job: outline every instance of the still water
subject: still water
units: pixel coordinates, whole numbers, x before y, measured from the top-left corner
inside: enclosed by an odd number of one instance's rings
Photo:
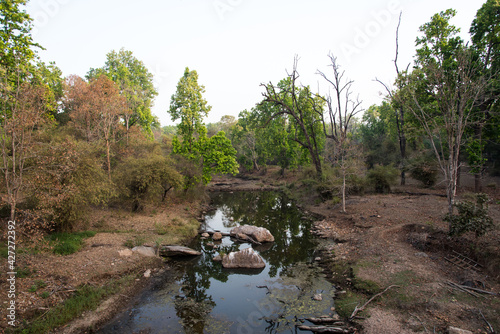
[[[206,239],[197,238],[190,247],[202,252],[201,256],[187,260],[172,260],[168,264],[176,269],[170,271],[161,284],[143,294],[135,305],[99,330],[99,333],[296,333],[295,325],[304,317],[326,315],[333,305],[334,287],[328,282],[315,262],[317,241],[310,233],[312,220],[304,215],[294,203],[278,192],[238,192],[234,193],[215,193],[212,197],[212,205],[217,209],[207,214],[202,230],[228,232],[233,227],[246,224],[265,227],[275,236],[275,242],[259,246],[237,243],[226,237],[219,243]],[[267,265],[264,269],[241,270],[224,270],[221,264],[212,260],[215,255],[243,249],[253,247],[262,257]],[[321,294],[322,300],[315,300],[312,296]]]

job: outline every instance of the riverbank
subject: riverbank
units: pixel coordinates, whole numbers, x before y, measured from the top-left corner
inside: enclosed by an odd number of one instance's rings
[[[305,209],[322,218],[316,223],[315,232],[328,241],[322,252],[322,265],[331,281],[342,291],[335,300],[338,314],[348,319],[356,307],[360,307],[372,297],[389,287],[395,286],[370,302],[364,311],[357,314],[363,318],[353,320],[361,333],[449,333],[452,326],[476,333],[491,333],[490,327],[500,330],[500,231],[500,208],[498,194],[490,194],[489,212],[496,224],[494,230],[479,238],[469,234],[459,237],[451,238],[447,236],[448,223],[442,220],[448,210],[444,189],[423,189],[413,184],[403,187],[395,187],[392,194],[368,194],[361,196],[350,196],[346,204],[346,213],[341,212],[339,204],[300,194],[301,185],[297,174],[281,178],[269,173],[262,177],[251,176],[248,181],[237,180],[238,186],[250,190],[257,190],[264,184],[280,187],[291,195]],[[456,259],[462,255],[479,262],[476,269],[463,269]],[[230,179],[219,179],[219,183],[230,189]],[[463,285],[489,292],[484,293],[457,287]],[[464,189],[459,195],[459,200],[468,196]],[[449,262],[454,260],[458,265]]]
[[[18,273],[16,279],[16,320],[14,328],[8,324],[5,303],[8,299],[6,276],[0,283],[0,298],[3,302],[0,315],[1,323],[0,332],[18,332],[24,328],[27,333],[42,333],[49,329],[55,333],[85,333],[101,324],[130,305],[137,294],[152,283],[154,277],[164,275],[169,266],[160,257],[144,255],[131,249],[136,246],[149,246],[154,247],[160,244],[181,244],[189,241],[197,234],[199,223],[197,219],[205,207],[204,202],[198,199],[186,201],[176,199],[161,206],[145,208],[144,212],[136,213],[123,209],[94,210],[87,223],[76,229],[90,231],[92,236],[84,239],[80,251],[67,255],[58,255],[53,253],[53,248],[46,244],[34,249],[25,244],[17,245],[16,264]],[[7,268],[7,259],[1,258],[2,268]]]
[[[481,315],[496,329],[500,328],[500,300],[498,296],[484,295],[477,297],[451,287],[447,282],[459,284],[471,282],[485,290],[498,292],[500,288],[499,258],[500,232],[498,227],[486,236],[478,239],[468,235],[457,240],[446,237],[447,225],[442,219],[447,207],[441,189],[419,189],[412,186],[395,189],[397,194],[353,196],[347,200],[347,213],[341,213],[339,206],[330,201],[322,201],[317,194],[304,195],[301,191],[300,174],[289,173],[283,177],[273,170],[264,175],[253,175],[242,178],[219,177],[208,187],[207,191],[225,191],[282,190],[293,196],[301,207],[317,216],[316,232],[327,241],[322,253],[322,265],[331,280],[341,291],[336,300],[337,312],[348,318],[357,304],[361,305],[371,297],[391,285],[399,285],[372,302],[359,315],[365,319],[354,319],[361,333],[402,333],[427,332],[446,333],[449,326],[459,327],[479,333],[487,333],[487,325]],[[201,201],[170,203],[162,207],[150,208],[139,214],[119,210],[95,211],[89,227],[98,234],[85,240],[85,245],[79,252],[64,256],[44,252],[39,254],[23,253],[18,258],[18,267],[25,269],[27,275],[17,280],[19,319],[29,320],[42,319],[64,300],[72,299],[83,288],[100,292],[102,298],[94,300],[96,310],[73,314],[77,319],[57,330],[56,333],[84,333],[104,322],[121,310],[132,304],[136,293],[151,285],[155,277],[161,277],[168,268],[161,259],[122,252],[137,244],[154,246],[158,243],[182,243],[198,226],[197,219],[205,208]],[[474,258],[485,267],[479,271],[462,269],[444,260],[453,250]],[[500,221],[498,198],[490,204],[490,213],[496,223]],[[0,298],[6,300],[6,285],[2,279]],[[177,237],[169,233],[174,229],[180,232]],[[6,313],[1,313],[2,323],[6,322]],[[144,276],[150,270],[150,278]]]

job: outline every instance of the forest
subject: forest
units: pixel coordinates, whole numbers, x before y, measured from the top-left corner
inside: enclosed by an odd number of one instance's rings
[[[416,181],[421,189],[444,189],[449,235],[461,235],[469,231],[481,237],[495,226],[486,209],[488,198],[484,193],[497,193],[498,183],[484,180],[500,176],[500,7],[498,0],[486,0],[469,26],[470,43],[460,37],[459,28],[449,23],[457,13],[452,9],[437,13],[420,26],[412,65],[398,61],[398,45],[414,43],[398,39],[399,24],[395,34],[393,82],[385,82],[376,78],[386,97],[381,104],[362,109],[362,92],[356,92],[347,72],[334,54],[327,55],[328,71],[317,71],[318,80],[329,86],[327,95],[317,93],[311,86],[300,83],[300,54],[293,58],[288,71],[279,82],[269,82],[262,78],[262,99],[236,116],[224,115],[219,122],[206,124],[204,120],[211,110],[210,101],[205,100],[205,87],[196,70],[186,67],[171,97],[168,113],[176,125],[162,126],[152,111],[157,93],[151,71],[130,51],[123,48],[103,55],[103,67],[89,69],[84,78],[76,75],[63,76],[56,63],[43,63],[36,53],[44,48],[32,36],[32,18],[23,10],[28,0],[7,0],[0,3],[0,146],[2,243],[8,240],[11,222],[15,222],[17,244],[36,246],[58,233],[78,233],[94,210],[122,210],[132,213],[139,213],[173,203],[189,203],[202,198],[214,177],[230,175],[246,178],[274,173],[271,178],[279,179],[291,175],[313,196],[346,212],[346,203],[350,196],[368,193],[390,193],[393,186]],[[475,203],[456,201],[463,173],[474,176]],[[292,196],[296,189],[291,186],[286,189]]]
[[[73,74],[65,78],[55,63],[44,64],[37,57],[37,50],[42,49],[31,36],[31,18],[22,9],[23,1],[8,1],[2,4],[1,90],[2,216],[13,221],[26,233],[70,230],[75,222],[82,219],[91,206],[126,205],[138,212],[147,203],[164,201],[170,193],[181,195],[208,184],[213,175],[228,173],[265,172],[268,166],[279,165],[282,175],[291,171],[309,171],[311,186],[343,204],[348,194],[370,190],[386,193],[397,177],[403,186],[408,175],[426,187],[433,187],[442,174],[446,188],[449,214],[453,213],[460,169],[465,168],[476,177],[475,191],[479,192],[491,185],[482,183],[483,175],[499,175],[499,130],[498,97],[499,87],[499,8],[496,1],[487,1],[479,10],[469,30],[472,43],[465,43],[458,35],[459,29],[449,23],[456,13],[453,8],[436,14],[420,28],[412,69],[398,63],[398,44],[395,48],[394,83],[378,81],[387,93],[384,103],[362,110],[358,92],[354,92],[350,80],[333,54],[329,55],[330,71],[317,73],[330,87],[331,95],[323,96],[298,82],[300,64],[296,55],[292,70],[278,83],[262,83],[263,99],[248,110],[241,111],[238,117],[225,116],[217,123],[205,124],[204,119],[212,109],[203,96],[206,87],[199,83],[197,71],[186,68],[171,99],[169,114],[179,125],[162,127],[151,111],[157,92],[153,84],[153,76],[139,59],[125,49],[108,52],[103,67],[90,69],[84,79]]]

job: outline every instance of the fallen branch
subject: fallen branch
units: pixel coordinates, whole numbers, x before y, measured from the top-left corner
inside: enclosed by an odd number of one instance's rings
[[[453,288],[455,288],[457,290],[468,293],[477,298],[482,297],[476,293],[472,291],[470,291],[455,283],[450,281],[447,281],[447,284]]]
[[[340,333],[342,334],[351,332],[347,329],[339,327],[321,326],[312,326],[300,325],[296,327],[301,330],[310,331],[316,333]]]
[[[350,321],[355,317],[358,312],[363,311],[366,306],[376,298],[382,295],[390,289],[394,287],[400,288],[399,287],[401,286],[396,285],[392,285],[388,287],[383,291],[371,297],[364,305],[359,308],[356,306],[353,312],[349,318],[349,322]]]
[[[479,312],[483,319],[485,321],[489,328],[492,334],[496,333],[495,332],[494,328],[492,326],[486,319],[483,314],[481,310],[479,310]]]
[[[343,323],[344,322],[340,321],[339,317],[323,317],[315,318],[311,317],[309,318],[305,318],[305,320],[306,320],[313,323],[314,324],[327,324],[342,325]]]

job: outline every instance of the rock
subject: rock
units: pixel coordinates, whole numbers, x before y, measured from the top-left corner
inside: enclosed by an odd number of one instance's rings
[[[120,256],[124,257],[128,257],[133,255],[133,251],[131,249],[125,248],[127,249],[120,250],[118,251],[119,255]]]
[[[317,257],[316,256],[315,261],[321,261],[321,257]]]
[[[206,238],[210,237],[210,234],[205,232],[206,233],[202,233],[201,236],[201,237]]]
[[[451,334],[473,334],[473,332],[466,330],[460,329],[455,327],[449,326],[448,329],[448,333]]]
[[[227,255],[224,255],[222,259],[222,264],[224,268],[265,268],[265,263],[259,254],[254,251],[253,248],[248,248],[237,252],[232,252]]]
[[[132,247],[132,251],[137,253],[143,256],[150,257],[155,257],[156,255],[154,248],[145,246],[137,246],[133,248]]]
[[[213,257],[213,261],[217,262],[221,262],[222,261],[222,257],[219,255],[215,255],[217,256]]]
[[[274,238],[272,234],[266,228],[253,226],[249,225],[241,225],[243,226],[238,226],[234,228],[230,231],[231,236],[241,234],[247,235],[256,241],[261,243],[264,242],[274,242]]]
[[[162,245],[160,248],[160,255],[165,256],[197,256],[201,255],[201,253],[197,251],[187,247],[176,245]]]
[[[322,294],[314,294],[312,298],[313,300],[318,301],[322,301]]]
[[[205,245],[208,247],[214,248],[215,245],[213,245],[215,244],[210,242]]]
[[[215,232],[212,237],[213,240],[216,241],[221,240],[223,236],[222,235],[220,232]]]
[[[147,269],[144,273],[144,276],[145,278],[149,278],[151,275],[151,269]]]

